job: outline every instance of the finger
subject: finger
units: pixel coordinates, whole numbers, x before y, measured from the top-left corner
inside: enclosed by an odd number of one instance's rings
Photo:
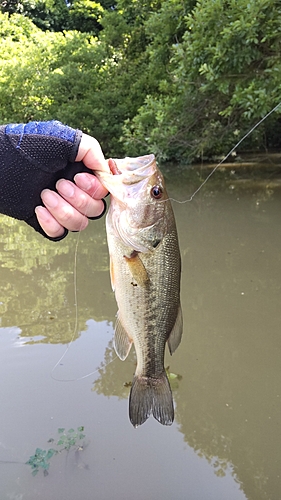
[[[73,207],[83,215],[90,217],[96,217],[100,215],[104,209],[104,205],[101,199],[95,199],[78,187],[73,183],[69,181],[64,179],[60,179],[56,185],[57,190],[62,197]],[[96,188],[99,189],[99,186]]]
[[[79,231],[84,229],[88,225],[88,220],[86,216],[82,214],[75,208],[57,193],[53,191],[47,189],[42,191],[41,196],[43,202],[45,206],[56,221],[62,226],[67,229],[71,231]],[[100,201],[99,203],[104,204]]]
[[[49,237],[53,238],[57,238],[63,235],[65,230],[50,213],[45,207],[39,206],[35,208],[35,212],[39,223],[43,230]]]
[[[74,180],[77,186],[82,189],[86,192],[92,197],[98,199],[104,198],[108,193],[108,192],[103,186],[97,178],[93,175],[86,173],[79,173],[75,175]]]
[[[96,139],[86,134],[83,134],[81,140],[78,151],[77,156],[75,161],[82,161],[89,168],[94,170],[98,170],[109,171],[108,164],[105,159],[99,143]]]

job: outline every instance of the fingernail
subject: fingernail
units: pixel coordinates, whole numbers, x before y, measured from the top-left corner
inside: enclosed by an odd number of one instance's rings
[[[49,214],[46,210],[47,209],[41,206],[37,206],[36,208],[35,206],[35,211],[36,215],[40,217],[40,219],[45,221],[49,220],[50,215]]]
[[[107,207],[106,203],[104,199],[99,200],[102,202],[103,202],[103,208],[101,212],[98,216],[92,217],[88,217],[88,219],[92,220],[96,220],[100,218],[105,214]]]
[[[55,193],[49,190],[45,190],[41,192],[41,197],[45,205],[46,205],[51,208],[53,208],[57,207],[58,203],[58,201],[57,197]]]
[[[88,175],[84,175],[83,173],[79,173],[74,177],[75,183],[78,179],[77,186],[78,184],[80,188],[86,191],[89,191],[91,188],[93,184],[94,183],[90,180]]]
[[[64,196],[68,197],[72,197],[74,194],[74,188],[73,184],[64,180],[59,180],[56,185],[57,190]]]

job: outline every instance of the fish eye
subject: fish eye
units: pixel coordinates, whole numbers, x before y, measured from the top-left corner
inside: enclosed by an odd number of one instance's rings
[[[163,191],[161,187],[157,185],[156,185],[151,188],[151,193],[152,197],[156,199],[160,199],[162,197]]]

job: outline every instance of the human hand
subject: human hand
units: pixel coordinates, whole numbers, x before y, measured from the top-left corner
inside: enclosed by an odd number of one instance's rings
[[[39,206],[34,209],[39,223],[42,228],[47,235],[52,238],[58,238],[64,234],[65,228],[71,231],[79,231],[85,229],[88,224],[88,217],[99,217],[105,211],[105,204],[102,198],[106,197],[107,191],[101,184],[95,176],[84,172],[76,174],[74,178],[74,183],[65,179],[61,179],[57,182],[56,187],[58,193],[48,189],[43,190],[41,194],[41,198],[45,206]],[[109,171],[108,163],[105,159],[100,146],[97,140],[90,136],[83,134],[80,143],[77,156],[75,161],[83,161],[86,167],[93,170],[98,170]]]

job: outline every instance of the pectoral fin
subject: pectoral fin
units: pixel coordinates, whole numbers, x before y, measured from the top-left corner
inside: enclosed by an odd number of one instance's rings
[[[179,305],[177,317],[173,328],[169,336],[168,341],[167,341],[170,353],[172,355],[175,351],[179,345],[181,341],[183,326],[183,322],[181,305]]]
[[[136,282],[136,284],[140,286],[144,286],[148,283],[149,279],[146,268],[145,267],[137,252],[134,252],[132,256],[128,257],[124,256],[124,260],[125,259],[127,263],[133,278]]]
[[[132,340],[129,337],[120,320],[118,314],[117,316],[115,328],[114,345],[114,346],[116,353],[121,360],[125,360],[129,353],[132,344]]]

